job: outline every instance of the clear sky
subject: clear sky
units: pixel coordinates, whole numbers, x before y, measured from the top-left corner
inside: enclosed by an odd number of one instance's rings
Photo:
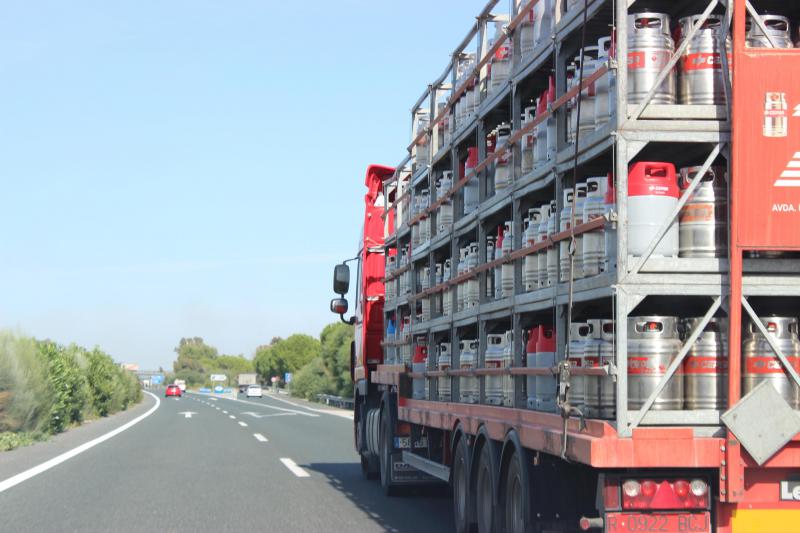
[[[364,169],[370,163],[396,164],[403,158],[410,133],[409,109],[429,83],[441,72],[485,0],[354,0],[290,2],[244,0],[4,0],[0,5],[0,173],[3,200],[0,209],[0,327],[62,342],[102,347],[120,361],[139,362],[144,368],[172,365],[174,347],[182,336],[201,336],[224,353],[252,355],[257,345],[298,331],[315,335],[336,317],[328,311],[333,263],[354,254],[361,222]]]

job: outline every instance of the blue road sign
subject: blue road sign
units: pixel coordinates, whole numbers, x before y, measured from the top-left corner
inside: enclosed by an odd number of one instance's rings
[[[151,384],[155,385],[159,385],[163,384],[164,380],[164,376],[162,375],[154,375],[150,377],[151,383]]]
[[[222,393],[224,392],[224,388],[220,385],[218,385],[214,387],[214,392],[217,393]]]
[[[286,372],[284,378],[284,382],[288,384],[289,383],[291,383],[293,376],[293,374],[289,372]]]

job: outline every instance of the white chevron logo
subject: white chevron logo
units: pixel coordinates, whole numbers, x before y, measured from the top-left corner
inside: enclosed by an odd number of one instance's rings
[[[796,152],[792,160],[788,164],[781,174],[779,179],[775,181],[774,186],[777,187],[800,187],[800,152]]]

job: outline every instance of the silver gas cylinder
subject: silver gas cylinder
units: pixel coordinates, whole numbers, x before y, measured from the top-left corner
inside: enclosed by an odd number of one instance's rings
[[[457,268],[457,277],[461,276],[467,272],[469,247],[468,246],[459,249],[459,260]],[[456,308],[458,312],[464,310],[466,298],[466,285],[463,281],[456,284],[457,307]]]
[[[582,270],[585,277],[598,275],[604,270],[605,256],[605,242],[604,227],[584,233],[582,239]],[[586,182],[587,193],[583,206],[582,221],[588,222],[596,218],[605,216],[605,200],[608,181],[606,176],[589,177]]]
[[[504,298],[514,295],[514,262],[504,263],[501,268],[501,297]],[[503,242],[502,247],[503,255],[510,254],[513,250],[513,221],[506,221],[503,227]]]
[[[678,353],[682,345],[679,334],[677,317],[657,316],[643,316],[639,317],[628,317],[628,407],[631,411],[640,409],[651,394],[657,387],[665,375],[667,369]],[[657,397],[651,408],[653,410],[679,410],[683,407],[684,389],[683,373],[679,368]]]
[[[430,288],[430,267],[426,266],[419,272],[420,274],[419,284],[420,292]],[[422,319],[423,321],[427,321],[431,319],[431,296],[421,298],[421,303]]]
[[[548,274],[547,270],[548,248],[541,248],[536,254],[537,281],[538,283],[537,288],[542,288],[548,285]],[[539,209],[541,216],[535,239],[537,243],[545,242],[548,236],[548,227],[550,216],[550,204],[542,204]]]
[[[766,35],[755,21],[748,15],[746,25],[746,46],[752,48],[770,48],[774,46],[769,42],[773,42],[776,48],[794,48],[791,38],[790,25],[789,19],[781,15],[767,14],[762,14],[761,18],[767,31]]]
[[[547,41],[551,36],[553,31],[554,15],[556,9],[555,4],[555,0],[539,0],[533,8],[535,14],[534,29],[534,40],[536,46],[544,46]]]
[[[562,232],[569,230],[571,226],[574,197],[574,193],[572,188],[565,188],[563,191],[563,205],[559,218],[559,231]],[[559,252],[560,276],[559,278],[561,282],[567,282],[570,277],[570,269],[571,257],[569,252],[570,244],[570,239],[564,239],[559,242]]]
[[[536,18],[535,7],[529,8],[527,12],[516,29],[515,38],[519,41],[521,54],[524,56],[531,54],[535,46],[535,40],[534,31]],[[517,10],[527,3],[527,0],[515,0]]]
[[[644,12],[628,15],[628,56],[627,60],[628,70],[628,103],[635,104],[641,103],[654,86],[660,73],[668,64],[676,48],[671,36],[669,16],[664,13]],[[657,89],[649,104],[675,104],[677,92],[677,76],[674,67]]]
[[[722,60],[723,48],[726,54],[730,54],[730,36],[724,47],[721,39],[723,30],[724,16],[711,14],[689,42],[679,62],[680,94],[679,104],[688,104],[725,105],[725,94],[723,64]],[[679,22],[680,39],[679,44],[685,39],[694,25],[701,19],[703,15],[694,15],[687,17],[681,18]]]
[[[725,177],[726,171],[724,167],[710,167],[706,174],[700,178],[702,180],[681,210],[679,216],[679,257],[726,257],[728,236],[727,227],[727,185]],[[699,166],[680,168],[679,187],[682,193],[690,186],[691,182],[702,168]]]
[[[612,375],[599,377],[599,403],[597,416],[600,418],[609,419],[615,417],[616,401],[616,383]],[[601,321],[601,338],[602,342],[600,346],[600,366],[604,366],[615,362],[615,354],[614,349],[615,338],[614,321],[609,319],[605,319]]]
[[[787,403],[795,409],[800,409],[800,391],[765,338],[753,323],[748,323],[742,349],[744,363],[742,391],[742,395],[747,394],[763,381],[770,382]],[[798,320],[794,317],[759,317],[788,361],[796,370],[800,371],[800,342],[798,338]]]
[[[574,322],[570,324],[569,345],[569,355],[568,359],[572,368],[582,368],[587,344],[590,338],[590,326],[586,323]],[[585,402],[585,376],[572,375],[570,378],[570,387],[567,395],[567,399],[571,406],[582,409]]]
[[[728,321],[712,317],[687,354],[683,364],[684,368],[685,405],[688,410],[700,410],[704,409],[721,410],[727,408],[728,374]],[[689,318],[683,321],[685,335],[688,337],[703,318]]]
[[[493,275],[494,299],[502,299],[502,268],[500,266],[493,269]],[[503,226],[498,227],[498,235],[495,242],[494,259],[496,261],[502,258],[504,253],[503,249],[504,235]]]
[[[489,93],[497,92],[503,89],[507,84],[510,77],[512,62],[512,52],[513,48],[511,39],[507,38],[503,43],[495,52],[490,61],[490,74]],[[489,48],[491,48],[504,32],[505,28],[503,22],[495,22],[495,36],[489,43]]]
[[[484,366],[488,369],[504,369],[510,366],[508,359],[508,353],[510,353],[511,331],[501,334],[491,334],[487,335],[487,343],[486,350],[484,354]],[[506,382],[511,376],[497,375],[485,376],[485,387],[486,403],[492,405],[510,405]]]
[[[476,368],[478,355],[478,340],[462,340],[460,343],[459,366],[459,370],[472,370]],[[459,378],[460,392],[460,403],[478,403],[479,399],[479,385],[477,377],[469,376],[463,376]]]
[[[446,317],[452,314],[452,289],[443,292],[442,303],[443,313]],[[450,281],[452,274],[452,260],[449,258],[444,260],[443,269],[443,273],[442,277],[443,283]]]
[[[524,257],[523,274],[523,283],[525,291],[528,292],[535,290],[539,287],[539,281],[538,258],[537,254],[530,254]],[[533,245],[537,242],[536,238],[539,231],[539,227],[541,223],[541,209],[537,207],[529,209],[527,220],[527,227],[524,236],[524,246],[529,247]]]
[[[536,137],[535,130],[523,135],[520,141],[521,167],[521,172],[523,175],[531,172],[534,168],[534,156]],[[533,121],[536,115],[536,105],[525,108],[521,127],[525,128],[529,123]]]
[[[486,290],[485,297],[489,300],[494,299],[495,292],[494,285],[494,269],[489,269],[486,274]],[[495,237],[489,234],[486,238],[486,262],[488,263],[494,260],[495,256]]]
[[[495,159],[495,164],[494,181],[495,191],[499,193],[508,189],[513,184],[513,176],[511,162],[511,157],[513,150],[510,145],[506,151],[500,156]],[[506,145],[511,135],[511,126],[505,122],[500,124],[497,128],[496,150]]]
[[[584,353],[581,366],[585,368],[599,368],[601,365],[601,354],[603,342],[602,335],[602,319],[588,319],[586,322],[589,329],[589,334],[584,345]],[[584,404],[583,413],[586,417],[595,418],[599,416],[600,405],[600,378],[596,376],[584,376]]]
[[[597,80],[594,85],[595,89],[594,107],[595,127],[599,129],[607,125],[616,108],[616,97],[615,90],[616,86],[614,69],[609,69],[606,73]],[[612,51],[612,39],[610,36],[598,39],[598,53],[597,64],[598,68],[608,63],[609,58]]]
[[[450,370],[452,362],[451,345],[448,341],[445,343],[440,343],[438,348],[437,363],[437,369],[440,371],[446,371]],[[440,401],[451,401],[451,378],[448,376],[438,377],[438,396]]]
[[[465,308],[472,308],[477,307],[480,301],[480,290],[478,277],[474,277],[469,279],[466,283]],[[473,270],[478,266],[479,258],[479,246],[477,242],[473,242],[468,246],[467,265],[467,273]]]
[[[584,139],[595,131],[596,126],[595,121],[595,107],[596,89],[595,84],[590,84],[580,92],[581,104],[581,109],[578,124],[579,134]],[[582,73],[584,81],[588,78],[599,68],[602,63],[599,48],[597,45],[583,47],[583,54]],[[580,56],[576,60],[576,64],[580,62]],[[579,75],[576,72],[576,80]]]
[[[452,197],[440,205],[437,214],[437,221],[438,233],[441,234],[448,232],[452,226],[453,222],[453,207]],[[441,178],[437,181],[436,194],[437,199],[444,197],[445,193],[449,191],[453,185],[453,175],[452,171],[444,171]]]
[[[552,286],[558,284],[559,270],[559,263],[558,258],[559,248],[555,246],[550,246],[547,250],[547,286]],[[550,202],[550,207],[549,211],[550,215],[548,219],[547,230],[548,235],[551,236],[555,234],[557,229],[558,212],[555,200]]]

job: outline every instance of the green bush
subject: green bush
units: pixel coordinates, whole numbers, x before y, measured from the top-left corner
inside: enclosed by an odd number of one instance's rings
[[[50,341],[39,342],[39,349],[48,361],[48,378],[52,399],[52,404],[49,417],[49,430],[53,433],[58,433],[65,430],[70,424],[82,422],[89,400],[89,388],[87,380],[78,362],[78,357],[83,357],[82,350],[78,347],[73,345],[68,348],[61,347]]]
[[[45,430],[48,423],[48,416],[51,410],[51,398],[48,377],[48,366],[46,358],[42,356],[34,339],[22,338],[5,332],[0,334],[0,432],[10,431],[15,432],[39,432]]]
[[[311,400],[315,400],[318,394],[332,394],[336,393],[334,381],[329,374],[321,357],[314,359],[294,375],[291,385],[291,391],[293,395]]]
[[[41,441],[41,436],[25,432],[4,432],[0,434],[0,452],[12,450],[19,447],[29,445],[40,439]]]

